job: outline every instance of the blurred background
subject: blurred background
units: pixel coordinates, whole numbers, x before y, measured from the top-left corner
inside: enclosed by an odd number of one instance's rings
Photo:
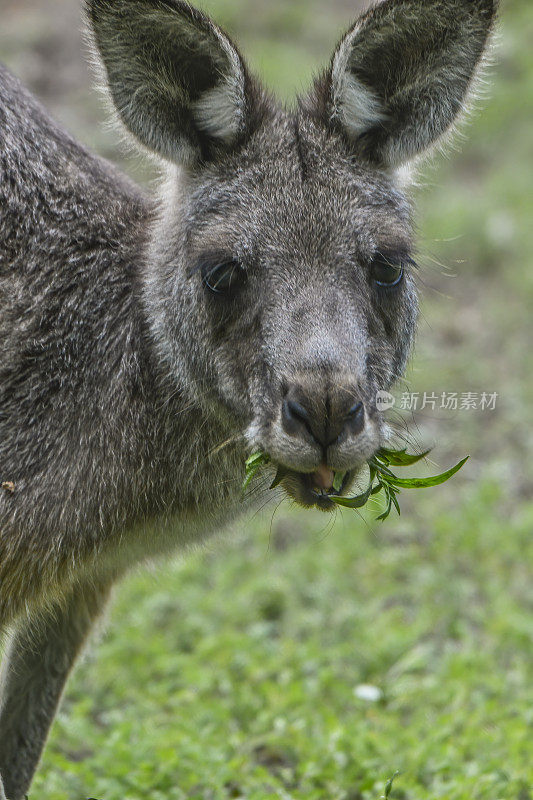
[[[393,774],[392,799],[533,800],[533,323],[533,7],[530,0],[503,0],[497,49],[484,101],[447,158],[428,165],[415,192],[418,207],[420,284],[423,300],[418,343],[405,381],[399,384],[391,419],[409,430],[412,445],[434,446],[429,470],[444,469],[468,453],[471,461],[452,482],[436,489],[402,495],[402,517],[376,524],[377,506],[359,515],[346,510],[333,517],[291,509],[289,502],[270,507],[200,553],[128,579],[118,591],[98,648],[93,646],[70,683],[31,797],[53,800],[93,797],[103,800],[246,799],[379,800]],[[155,177],[148,165],[125,155],[91,86],[77,0],[0,0],[0,57],[81,142],[120,165],[150,191]],[[338,38],[364,5],[356,0],[206,0],[202,5],[234,36],[263,80],[289,103],[329,58]],[[458,408],[442,408],[442,394],[458,394]],[[493,400],[484,409],[483,392]]]

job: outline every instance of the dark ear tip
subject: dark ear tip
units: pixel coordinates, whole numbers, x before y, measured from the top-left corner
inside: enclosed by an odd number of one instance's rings
[[[166,7],[169,11],[188,18],[205,27],[212,27],[213,23],[208,16],[185,0],[84,0],[86,14],[93,25],[104,14],[120,17],[136,10],[162,9]]]

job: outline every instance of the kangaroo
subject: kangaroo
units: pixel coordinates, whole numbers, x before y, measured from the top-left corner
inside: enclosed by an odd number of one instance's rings
[[[470,103],[496,16],[496,0],[385,0],[361,16],[343,38],[328,66],[294,108],[281,108],[251,74],[235,45],[208,17],[181,0],[86,0],[86,15],[102,80],[117,120],[140,147],[160,160],[162,176],[158,197],[150,198],[108,164],[72,140],[3,66],[0,70],[0,623],[7,636],[0,680],[0,796],[21,800],[29,788],[67,676],[114,584],[132,565],[198,542],[257,504],[269,485],[258,480],[242,499],[244,459],[258,447],[288,470],[282,488],[303,506],[330,507],[326,494],[337,471],[345,473],[341,492],[348,493],[359,471],[383,441],[385,424],[374,400],[378,390],[388,390],[404,370],[416,328],[417,304],[415,252],[406,168],[445,140]]]

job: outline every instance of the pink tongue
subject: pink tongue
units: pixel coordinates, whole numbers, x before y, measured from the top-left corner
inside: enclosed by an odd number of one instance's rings
[[[316,488],[321,489],[328,490],[332,488],[335,477],[334,472],[325,465],[321,465],[311,476],[312,482]]]

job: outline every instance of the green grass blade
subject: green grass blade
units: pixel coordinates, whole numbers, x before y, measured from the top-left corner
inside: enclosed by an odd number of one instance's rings
[[[397,512],[398,516],[401,516],[401,511],[399,503],[395,493],[391,491],[390,497],[393,504]]]
[[[338,492],[340,492],[344,478],[346,474],[345,470],[344,472],[336,472],[335,475],[333,483],[333,489]]]
[[[242,491],[245,492],[255,476],[262,466],[269,463],[270,459],[268,455],[262,451],[258,451],[250,456],[245,463],[245,478],[242,487]]]
[[[257,473],[258,470],[248,470],[244,481],[242,485],[242,491],[245,492],[248,487]]]
[[[395,476],[387,476],[387,482],[390,482],[394,486],[400,488],[430,488],[446,482],[463,467],[469,457],[468,455],[454,467],[447,471],[439,475],[427,478],[422,478],[402,479]]]
[[[385,521],[389,516],[391,512],[392,506],[392,500],[390,496],[389,495],[387,506],[384,512],[377,517],[376,518],[377,521]]]
[[[378,456],[373,456],[375,457],[368,462],[370,466],[375,472],[381,476],[389,476],[394,477],[394,473],[386,466],[385,462],[381,462]]]
[[[385,793],[383,796],[383,800],[389,800],[395,779],[397,778],[400,773],[399,771],[396,771],[392,777],[387,781],[387,783],[385,787]]]
[[[372,484],[370,484],[366,492],[353,498],[332,496],[330,499],[334,501],[338,505],[348,508],[355,509],[365,506],[371,496],[372,490]]]
[[[245,463],[245,467],[247,471],[252,467],[256,465],[260,466],[263,464],[268,462],[269,458],[267,454],[261,451],[259,451],[249,456]]]
[[[424,459],[432,450],[429,449],[420,454],[411,454],[407,453],[406,449],[399,451],[392,451],[381,447],[377,454],[377,455],[387,460],[390,465],[395,466],[410,466]]]

